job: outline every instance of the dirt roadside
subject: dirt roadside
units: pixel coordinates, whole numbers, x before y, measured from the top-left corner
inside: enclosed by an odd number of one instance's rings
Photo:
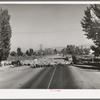
[[[34,76],[44,68],[31,68],[28,66],[24,66],[20,67],[10,68],[8,65],[7,67],[1,68],[0,69],[0,89],[15,89],[19,88],[25,83],[31,79],[32,77],[36,77]]]

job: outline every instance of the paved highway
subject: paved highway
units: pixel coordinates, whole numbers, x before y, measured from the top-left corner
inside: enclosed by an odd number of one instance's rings
[[[25,66],[13,68],[8,68],[10,67],[5,68],[1,68],[0,73],[0,88],[3,89],[100,89],[100,68],[99,66],[97,67],[86,65],[68,65],[64,66],[60,66],[48,67],[32,68],[28,67],[30,66]]]
[[[26,83],[20,88],[25,89],[91,89],[98,88],[96,89],[100,88],[100,81],[97,79],[100,79],[100,72],[96,71],[98,70],[94,70],[90,69],[90,67],[90,66],[86,66],[85,65],[86,69],[81,66],[82,67],[76,66],[78,67],[72,66],[54,66],[56,67],[51,67],[45,68],[39,72],[36,76]],[[88,67],[89,67],[89,69],[87,69]]]

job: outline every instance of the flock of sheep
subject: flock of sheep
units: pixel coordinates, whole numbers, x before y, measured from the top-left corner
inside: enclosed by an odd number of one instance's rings
[[[66,65],[70,64],[70,62],[63,59],[58,59],[51,58],[47,59],[34,59],[33,61],[26,61],[22,62],[24,66],[26,63],[27,62],[27,66],[28,64],[31,68],[40,67],[48,67],[62,65]]]
[[[71,64],[71,61],[69,61],[59,58],[37,58],[39,59],[29,60],[25,60],[21,61],[17,60],[18,61],[11,61],[13,62],[9,61],[3,61],[1,62],[1,66],[10,65],[10,67],[15,67],[26,66],[30,66],[31,68],[44,67],[57,66],[62,65],[66,65]]]

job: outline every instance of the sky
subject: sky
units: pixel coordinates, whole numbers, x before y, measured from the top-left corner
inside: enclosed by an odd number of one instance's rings
[[[82,28],[80,23],[84,15],[84,10],[86,9],[87,5],[83,4],[5,4],[3,5],[4,4],[0,5],[3,9],[8,9],[9,13],[11,17],[10,22],[12,30],[11,45],[11,51],[15,50],[18,48],[16,47],[21,47],[23,51],[28,50],[26,49],[32,48],[35,50],[39,49],[39,45],[42,44],[43,44],[43,48],[61,47],[65,47],[69,44],[76,45],[88,45],[92,44],[92,41],[87,39],[85,35],[84,36],[85,32],[82,31]]]

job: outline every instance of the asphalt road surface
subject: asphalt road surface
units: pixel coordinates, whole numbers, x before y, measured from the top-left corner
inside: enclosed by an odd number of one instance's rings
[[[71,66],[57,66],[45,68],[39,72],[36,76],[31,79],[20,88],[25,89],[99,89],[100,87],[100,72],[96,69],[97,70],[92,69],[92,66],[86,66],[88,65],[80,66],[73,66],[69,65]]]

